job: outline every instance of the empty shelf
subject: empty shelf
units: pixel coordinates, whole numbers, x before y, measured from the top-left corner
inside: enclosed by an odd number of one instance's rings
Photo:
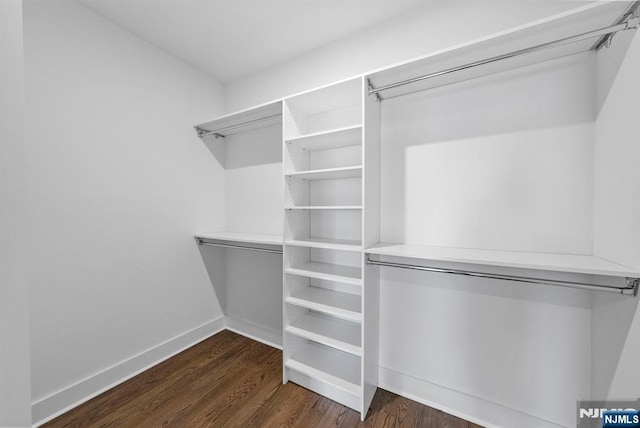
[[[361,334],[360,325],[352,322],[342,320],[332,317],[311,312],[308,312],[285,328],[288,333],[326,345],[358,356],[362,356],[361,341]]]
[[[286,174],[287,177],[298,178],[310,180],[340,179],[347,178],[356,178],[362,176],[362,166],[351,166],[347,167],[333,168],[325,169],[304,171],[294,172]]]
[[[360,358],[356,356],[316,344],[312,342],[308,342],[303,345],[299,346],[292,352],[292,356],[285,362],[285,366],[290,369],[295,370],[312,378],[325,382],[343,390],[351,394],[359,396],[361,392],[360,381]]]
[[[362,140],[362,125],[347,127],[291,138],[286,140],[286,144],[291,144],[303,149],[312,151],[351,146],[361,144]]]
[[[341,205],[339,206],[286,206],[285,209],[290,210],[358,210],[362,209],[362,205]]]
[[[361,268],[357,267],[317,262],[307,262],[299,265],[287,268],[284,272],[291,274],[324,280],[340,282],[348,284],[360,285],[362,284],[361,275]]]
[[[244,110],[220,117],[212,121],[197,125],[196,128],[200,133],[213,134],[217,134],[221,136],[231,135],[243,131],[269,126],[277,125],[282,123],[282,101],[278,101],[266,104]]]
[[[640,272],[629,267],[623,266],[594,256],[565,254],[507,251],[412,245],[390,244],[381,243],[365,250],[367,254],[402,257],[435,261],[464,263],[481,265],[516,268],[573,273],[625,277],[640,277]]]
[[[325,249],[350,251],[361,251],[363,247],[362,246],[361,241],[357,240],[331,239],[323,238],[305,238],[301,239],[289,240],[285,242],[286,245]]]
[[[277,245],[282,246],[283,240],[281,235],[251,234],[247,233],[231,232],[212,232],[208,233],[198,234],[194,237],[204,239],[224,241],[256,244]]]
[[[347,320],[358,322],[362,322],[361,303],[361,296],[312,286],[303,288],[294,292],[290,296],[285,299],[286,303],[321,312]]]

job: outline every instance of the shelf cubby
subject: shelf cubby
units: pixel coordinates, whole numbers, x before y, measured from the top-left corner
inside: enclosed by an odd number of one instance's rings
[[[291,354],[284,362],[284,367],[293,371],[290,375],[295,382],[324,395],[350,407],[357,409],[361,407],[360,403],[362,392],[360,366],[361,362],[359,357],[339,350],[293,336],[287,335],[286,342]],[[300,374],[304,376],[295,375]]]
[[[321,238],[301,238],[299,239],[292,239],[285,242],[286,245],[297,246],[302,247],[313,248],[348,251],[363,251],[362,242],[359,240],[335,239]]]
[[[348,321],[306,309],[289,305],[289,316],[291,320],[285,331],[290,334],[306,339],[358,356],[362,356],[361,339],[361,327],[359,323]]]

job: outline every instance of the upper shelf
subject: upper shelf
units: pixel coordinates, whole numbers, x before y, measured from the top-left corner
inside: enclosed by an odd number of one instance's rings
[[[581,255],[490,250],[414,245],[380,243],[364,251],[368,254],[401,257],[435,261],[464,263],[480,265],[572,273],[622,277],[640,277],[640,271],[593,256]]]
[[[307,180],[343,179],[344,178],[356,178],[362,176],[362,166],[352,166],[348,167],[331,168],[318,170],[312,170],[293,172],[285,174],[286,177],[306,179]]]
[[[302,149],[312,151],[351,146],[362,144],[362,125],[356,125],[341,128],[333,129],[325,131],[286,139],[286,143]]]
[[[241,243],[252,244],[274,245],[283,246],[283,237],[280,235],[252,234],[235,232],[212,232],[208,233],[196,234],[195,237],[197,238],[221,241],[237,242]]]
[[[589,50],[594,47],[600,36],[597,35],[580,41],[568,43],[566,38],[612,26],[632,3],[627,1],[596,2],[547,18],[509,29],[503,32],[438,51],[422,57],[369,73],[367,77],[374,87],[378,88],[426,76],[431,77],[379,92],[381,96],[386,99],[476,78]],[[561,40],[564,41],[548,49],[529,51],[529,48]],[[491,59],[506,54],[506,58],[496,61]],[[528,50],[517,55],[510,54],[522,50]]]
[[[233,113],[220,117],[212,121],[195,126],[200,136],[212,135],[223,136],[232,135],[240,132],[274,125],[281,124],[282,120],[282,101],[280,100],[274,102]]]

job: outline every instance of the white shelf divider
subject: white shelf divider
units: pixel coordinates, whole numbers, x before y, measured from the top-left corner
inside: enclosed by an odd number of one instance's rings
[[[341,205],[339,206],[286,206],[285,209],[290,210],[361,210],[363,206],[359,205]]]
[[[347,127],[334,129],[327,131],[304,135],[302,136],[286,139],[284,143],[295,145],[300,148],[311,151],[320,150],[357,145],[361,144],[362,140],[362,125],[356,125]]]
[[[355,285],[362,285],[361,272],[361,268],[357,267],[316,262],[310,261],[284,269],[286,273],[301,276],[323,280],[332,281]]]
[[[287,177],[304,179],[309,180],[339,179],[346,178],[356,178],[362,176],[362,168],[362,165],[334,168],[293,172],[285,174]]]
[[[357,396],[361,395],[360,377],[360,359],[356,356],[315,344],[312,342],[308,342],[303,347],[299,347],[285,363],[285,366],[318,380],[328,383],[349,393]]]
[[[362,251],[363,247],[361,241],[355,240],[334,239],[320,238],[315,238],[304,238],[285,241],[286,245],[314,248],[335,250],[352,251]]]
[[[315,287],[307,287],[300,290],[293,292],[285,300],[286,303],[316,311],[350,321],[357,322],[362,322],[362,311],[361,296]]]
[[[326,316],[316,313],[308,312],[299,318],[286,327],[285,331],[296,336],[317,342],[324,345],[358,356],[362,356],[360,325],[352,322],[340,320],[334,317]]]

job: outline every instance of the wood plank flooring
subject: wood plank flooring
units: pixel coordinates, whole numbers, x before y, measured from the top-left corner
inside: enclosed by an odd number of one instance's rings
[[[231,332],[223,331],[49,422],[44,427],[270,427],[428,427],[479,428],[476,425],[381,389],[377,391],[366,420],[362,423],[357,412],[292,383],[282,385],[281,351]]]

